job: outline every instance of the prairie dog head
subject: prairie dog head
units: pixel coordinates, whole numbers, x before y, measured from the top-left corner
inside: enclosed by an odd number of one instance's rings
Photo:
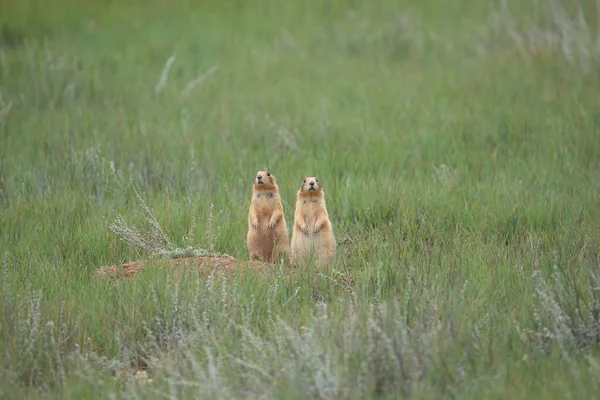
[[[310,197],[317,196],[322,196],[323,194],[322,186],[319,183],[318,179],[315,177],[304,177],[302,183],[298,192],[299,195],[312,196]]]
[[[254,191],[272,191],[278,189],[275,176],[270,173],[271,172],[264,170],[266,171],[258,171],[255,177],[253,187]]]

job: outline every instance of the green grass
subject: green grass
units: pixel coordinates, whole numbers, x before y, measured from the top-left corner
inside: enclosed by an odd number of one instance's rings
[[[595,398],[600,391],[600,74],[600,33],[594,0],[564,1],[561,5],[531,0],[508,2],[508,8],[481,1],[294,1],[56,2],[0,0],[0,250],[3,255],[0,284],[0,398],[274,398]],[[304,176],[316,175],[323,184],[339,250],[335,264],[321,270],[306,265],[296,277],[282,268],[270,274],[251,273],[223,279],[189,271],[177,275],[162,267],[145,268],[136,280],[105,280],[92,274],[97,268],[151,256],[123,243],[106,225],[120,216],[144,230],[148,221],[130,182],[151,209],[174,245],[210,249],[247,260],[245,237],[253,173],[267,167],[277,177],[289,227],[293,220],[295,193]],[[163,88],[156,87],[170,56],[176,57]],[[147,369],[152,383],[132,378],[139,368]],[[188,84],[204,74],[204,80],[185,93]]]

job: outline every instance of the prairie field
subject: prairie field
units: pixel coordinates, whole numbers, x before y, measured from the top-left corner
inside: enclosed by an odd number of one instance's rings
[[[452,0],[205,1],[111,0],[0,1],[0,399],[240,399],[566,399],[600,399],[600,5],[594,0]],[[296,192],[304,176],[317,176],[326,193],[327,206],[338,245],[335,262],[325,267],[276,265],[266,270],[248,268],[228,273],[166,266],[164,260],[184,255],[227,255],[247,262],[248,209],[255,172],[267,168],[277,177],[288,226],[292,230]],[[98,270],[142,259],[148,263],[133,279],[99,276]]]

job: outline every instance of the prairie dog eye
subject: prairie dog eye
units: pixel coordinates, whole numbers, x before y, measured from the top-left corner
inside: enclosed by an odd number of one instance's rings
[[[267,176],[271,177],[270,176],[272,175],[268,172],[267,171]]]
[[[304,178],[303,183],[306,183],[306,179],[305,180]]]
[[[319,182],[317,178],[316,180],[317,184]]]

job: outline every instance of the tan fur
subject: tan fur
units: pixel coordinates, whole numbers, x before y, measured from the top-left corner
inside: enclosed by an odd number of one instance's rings
[[[288,231],[284,215],[282,202],[278,192],[278,187],[276,183],[276,178],[267,171],[258,171],[253,184],[253,192],[248,217],[248,225],[247,244],[251,259],[261,261],[269,262],[278,261],[287,255],[289,246]]]
[[[296,263],[307,262],[312,256],[320,266],[321,265],[332,262],[334,258],[336,249],[336,243],[326,206],[324,192],[315,177],[306,177],[297,193],[297,199],[295,211],[294,225],[291,242],[291,252],[292,260]]]

